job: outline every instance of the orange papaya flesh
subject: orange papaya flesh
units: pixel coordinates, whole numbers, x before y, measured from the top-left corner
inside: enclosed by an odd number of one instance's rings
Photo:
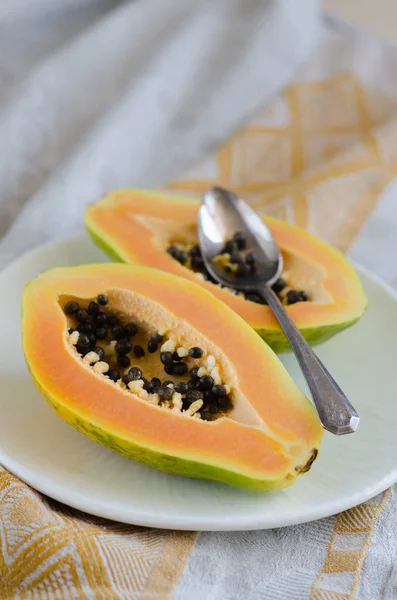
[[[55,269],[46,272],[30,282],[23,292],[22,332],[24,352],[31,375],[46,399],[61,417],[83,433],[102,444],[140,462],[165,471],[195,477],[204,477],[252,489],[265,491],[282,488],[292,483],[300,472],[306,471],[317,454],[322,436],[322,429],[313,406],[296,386],[275,354],[238,315],[205,289],[184,279],[153,269],[128,265],[107,263]],[[152,404],[84,363],[69,340],[68,323],[62,304],[69,299],[77,299],[82,303],[95,299],[99,293],[106,293],[115,312],[149,331],[162,330],[174,335],[185,345],[199,345],[215,358],[223,379],[231,386],[232,408],[227,414],[213,421],[208,422]],[[145,371],[145,357],[132,361]]]
[[[275,318],[268,307],[250,301],[208,281],[201,280],[195,272],[184,266],[167,254],[166,249],[172,242],[197,243],[196,220],[199,203],[196,199],[189,199],[154,191],[132,189],[112,192],[87,208],[85,220],[87,229],[96,243],[113,258],[119,261],[153,267],[184,277],[199,284],[210,291],[229,306],[251,325],[264,340],[277,352],[289,351],[290,347]],[[306,291],[309,302],[301,302],[287,306],[287,310],[302,333],[311,345],[317,345],[358,321],[366,309],[367,301],[361,282],[354,268],[340,252],[322,240],[302,229],[272,217],[264,216],[264,220],[271,230],[283,254],[284,260],[284,273],[292,287]]]

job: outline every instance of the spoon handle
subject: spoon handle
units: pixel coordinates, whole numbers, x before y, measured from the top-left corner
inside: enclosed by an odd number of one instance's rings
[[[256,290],[267,302],[280,324],[296,356],[311,392],[313,401],[323,427],[335,435],[340,435],[352,433],[357,429],[359,422],[359,416],[341,389],[298,330],[277,296],[269,286],[264,285]]]

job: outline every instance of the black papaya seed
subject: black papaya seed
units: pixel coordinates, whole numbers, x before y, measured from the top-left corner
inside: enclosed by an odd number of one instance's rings
[[[212,393],[216,395],[217,396],[223,396],[227,394],[225,386],[221,385],[216,385],[212,387]]]
[[[250,272],[250,267],[247,265],[243,263],[239,263],[236,270],[236,275],[239,277],[246,277]]]
[[[244,259],[240,252],[236,251],[235,251],[231,253],[230,258],[230,262],[234,264],[239,264],[244,262]]]
[[[191,247],[190,251],[190,255],[192,258],[195,257],[201,256],[201,251],[199,246],[197,245],[195,245]]]
[[[188,370],[186,363],[180,362],[178,363],[174,363],[172,366],[172,374],[177,376],[181,376],[186,374]]]
[[[205,390],[203,394],[203,398],[205,402],[210,404],[215,401],[215,400],[217,397],[216,395],[212,393],[212,390]]]
[[[64,313],[67,315],[72,315],[76,313],[79,309],[79,305],[77,302],[71,301],[64,306]]]
[[[82,333],[92,333],[94,328],[92,324],[88,322],[83,322],[85,323],[80,323],[77,328],[78,331]]]
[[[90,345],[90,338],[85,334],[84,333],[80,333],[78,340],[78,344],[80,347],[84,347],[88,348]]]
[[[160,379],[156,377],[154,377],[151,379],[151,383],[157,388],[160,387],[161,383]]]
[[[212,419],[211,413],[207,410],[203,411],[200,411],[201,419],[205,421],[211,421]]]
[[[117,359],[118,364],[122,367],[125,368],[129,367],[131,362],[129,357],[123,354],[120,354]]]
[[[114,340],[118,340],[122,339],[125,335],[124,328],[119,324],[115,324],[111,329],[111,335]]]
[[[217,282],[215,278],[214,278],[205,268],[203,272],[204,280],[205,280],[215,284],[217,284]]]
[[[275,293],[278,294],[282,291],[283,291],[286,286],[286,282],[284,279],[280,278],[273,284],[272,288]]]
[[[111,380],[115,382],[119,380],[120,378],[120,372],[116,369],[110,369],[106,374]]]
[[[186,394],[186,400],[191,403],[198,400],[202,399],[202,395],[200,391],[198,390],[189,390]]]
[[[158,344],[151,339],[150,339],[148,343],[148,352],[152,354],[156,352],[158,349]]]
[[[99,305],[95,301],[91,301],[88,306],[88,310],[87,308],[89,314],[94,316],[97,315],[100,309],[99,310]]]
[[[137,326],[133,323],[129,323],[124,326],[124,332],[127,337],[131,337],[135,336],[138,330]]]
[[[108,331],[106,327],[98,327],[95,331],[95,335],[98,340],[102,340],[106,338]]]
[[[131,377],[131,380],[138,380],[142,378],[142,372],[140,368],[136,366],[133,366],[129,371],[128,375]]]
[[[218,405],[220,409],[225,410],[230,407],[230,401],[227,395],[223,395],[225,396],[219,396],[217,401],[217,405]]]
[[[199,347],[195,346],[195,347],[190,348],[188,352],[191,357],[197,359],[202,357],[203,355],[203,350]]]
[[[165,351],[167,352],[161,352],[160,354],[160,358],[161,362],[165,365],[169,365],[173,363],[173,355],[171,352]]]
[[[199,379],[199,380],[197,384],[197,389],[203,391],[208,390],[213,388],[214,382],[213,378],[210,376],[204,376]]]
[[[99,326],[102,326],[107,325],[108,318],[106,314],[102,312],[100,312],[96,315],[95,319],[95,323]]]
[[[153,333],[150,338],[150,341],[153,341],[154,344],[159,344],[163,342],[164,336],[157,332],[155,333]]]
[[[86,309],[82,308],[80,308],[76,313],[76,317],[78,322],[81,323],[88,321],[89,317],[88,311]]]
[[[100,360],[104,357],[104,352],[103,348],[99,347],[100,346],[96,346],[93,348],[93,352],[94,352],[98,355]]]
[[[115,350],[117,354],[128,354],[132,349],[132,344],[128,340],[124,339],[118,341],[115,347]]]
[[[120,322],[118,318],[116,316],[112,315],[113,316],[108,316],[108,323],[109,327],[113,327],[116,325],[120,324]]]
[[[122,382],[127,386],[132,380],[132,379],[129,374],[128,372],[127,374],[125,374],[122,378]]]
[[[232,240],[230,240],[226,242],[220,254],[227,253],[229,253],[230,254],[239,249],[237,243],[236,243]]]
[[[241,232],[236,232],[233,236],[233,241],[237,246],[239,250],[243,250],[246,248],[247,244],[246,236]]]
[[[193,256],[191,260],[191,264],[193,269],[200,270],[204,267],[204,262],[201,256]]]
[[[188,389],[188,384],[185,382],[176,382],[174,385],[174,387],[175,391],[183,395],[186,394],[189,388]]]
[[[177,246],[176,245],[172,245],[167,248],[167,253],[171,256],[176,259],[179,253],[179,250]]]
[[[142,346],[138,345],[135,345],[133,349],[133,352],[136,357],[142,357],[145,355],[145,351]]]
[[[82,346],[78,344],[77,343],[76,348],[79,354],[83,357],[90,351],[89,347],[85,346]]]
[[[299,292],[294,290],[289,290],[286,296],[288,305],[291,305],[297,303],[301,301],[301,298]]]
[[[189,390],[197,389],[197,385],[199,380],[199,378],[195,378],[190,380],[187,382],[188,391]]]
[[[182,265],[186,263],[188,259],[188,255],[186,251],[180,250],[182,251],[179,251],[176,257],[175,257],[178,262],[182,264]]]
[[[165,400],[167,399],[171,399],[174,393],[174,391],[171,387],[167,386],[161,386],[157,391],[158,395],[159,393],[160,398]]]
[[[160,379],[156,378],[152,378],[152,380],[148,382],[145,388],[148,393],[157,393],[157,391],[161,385],[161,383]]]
[[[193,379],[197,378],[198,374],[199,367],[193,367],[190,371],[190,375],[192,379]]]
[[[257,294],[249,292],[246,292],[245,295],[245,299],[256,303],[265,305],[267,304],[266,300]]]

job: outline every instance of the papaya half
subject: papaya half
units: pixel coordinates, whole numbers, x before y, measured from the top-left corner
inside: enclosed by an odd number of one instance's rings
[[[212,479],[255,490],[274,490],[290,485],[300,473],[306,472],[317,455],[323,432],[314,407],[295,384],[277,357],[244,320],[207,290],[183,278],[150,268],[111,263],[51,269],[30,282],[23,292],[22,328],[23,348],[30,373],[43,396],[60,416],[82,433],[113,450],[157,469],[186,476]]]
[[[252,326],[263,339],[277,352],[289,351],[290,347],[277,321],[268,307],[260,304],[261,299],[253,294],[233,294],[230,289],[216,285],[200,266],[199,249],[197,245],[196,220],[199,204],[197,200],[159,192],[134,189],[113,191],[86,209],[85,223],[88,231],[96,243],[113,258],[118,261],[152,267],[173,273],[200,284],[224,302]],[[287,306],[287,310],[305,338],[312,346],[321,343],[358,321],[366,308],[367,300],[357,273],[349,262],[339,251],[317,237],[298,227],[272,217],[263,216],[282,252],[284,260],[284,273],[274,289]]]

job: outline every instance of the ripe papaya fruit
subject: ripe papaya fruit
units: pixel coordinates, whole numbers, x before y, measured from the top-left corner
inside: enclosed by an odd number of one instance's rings
[[[214,283],[202,267],[197,242],[196,221],[199,204],[197,200],[159,192],[134,189],[112,192],[87,208],[85,219],[87,229],[96,243],[112,257],[118,261],[157,268],[184,277],[201,285],[222,300],[251,325],[264,340],[277,352],[289,351],[290,347],[278,323],[268,307],[261,304],[261,299],[253,294],[233,294],[230,289],[221,287]],[[284,272],[274,288],[287,306],[287,310],[305,338],[312,346],[321,343],[358,321],[366,309],[367,300],[359,278],[354,268],[339,251],[305,230],[274,218],[263,216],[264,220],[271,230],[282,252],[284,260]]]
[[[323,432],[314,407],[297,387],[275,354],[243,319],[207,290],[183,278],[150,268],[120,264],[108,263],[51,269],[29,282],[23,293],[22,328],[23,348],[31,375],[45,398],[59,415],[82,433],[113,450],[155,468],[182,475],[211,479],[265,492],[291,485],[299,474],[309,469],[318,452]]]

